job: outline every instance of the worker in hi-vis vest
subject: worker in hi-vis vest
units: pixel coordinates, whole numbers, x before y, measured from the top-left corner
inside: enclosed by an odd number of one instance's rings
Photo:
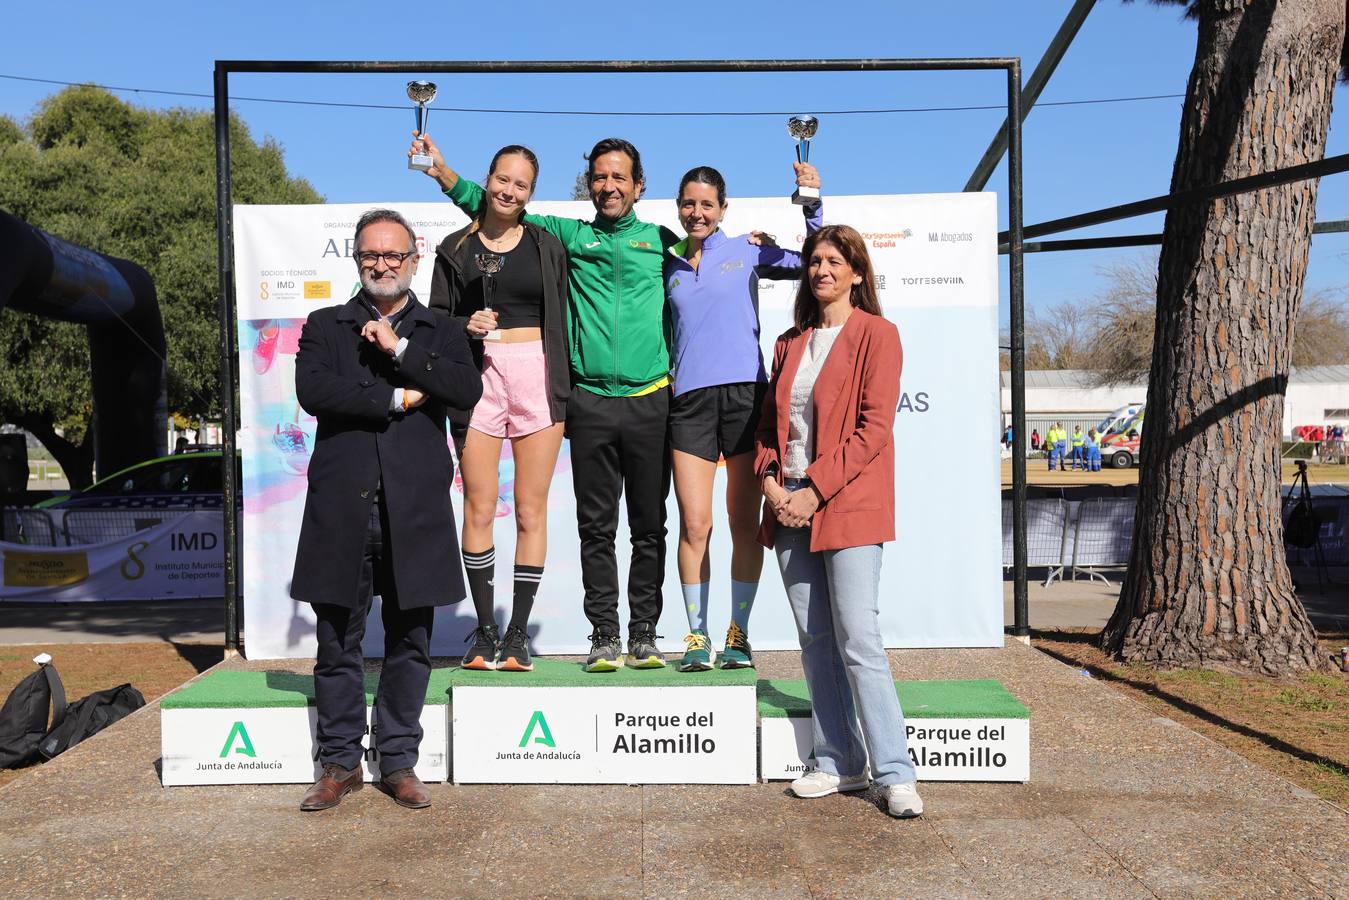
[[[1080,425],[1076,425],[1071,440],[1072,469],[1076,471],[1079,467],[1086,470],[1085,438]]]
[[[1100,439],[1094,428],[1088,431],[1085,447],[1087,467],[1089,471],[1096,472],[1100,472],[1102,459],[1100,448]]]
[[[1064,463],[1064,457],[1067,445],[1067,436],[1061,422],[1056,422],[1048,431],[1046,437],[1046,444],[1048,452],[1048,469],[1052,472],[1057,466],[1062,467]]]

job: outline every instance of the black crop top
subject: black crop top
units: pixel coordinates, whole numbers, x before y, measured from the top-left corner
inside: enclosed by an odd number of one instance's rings
[[[539,248],[527,229],[514,249],[500,254],[503,258],[500,270],[495,276],[495,290],[491,306],[498,316],[498,328],[542,327],[543,288]],[[490,252],[483,243],[478,233],[474,232],[467,239],[468,258],[465,268],[465,296],[473,310],[486,306],[484,295],[484,277],[476,264],[479,254]]]

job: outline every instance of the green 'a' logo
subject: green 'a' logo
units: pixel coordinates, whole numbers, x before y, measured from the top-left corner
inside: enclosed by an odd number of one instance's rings
[[[230,731],[226,741],[219,754],[220,758],[226,757],[233,747],[234,754],[240,754],[250,757],[256,757],[256,753],[248,733],[242,721],[236,721]],[[236,738],[238,738],[239,746],[234,746]]]
[[[535,710],[519,743],[519,747],[523,748],[528,744],[537,727],[539,734],[533,737],[533,743],[543,744],[548,747],[556,747],[555,742],[548,724],[542,712]]]

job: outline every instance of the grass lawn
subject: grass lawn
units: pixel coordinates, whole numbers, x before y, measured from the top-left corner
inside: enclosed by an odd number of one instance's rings
[[[1071,487],[1093,485],[1110,485],[1115,486],[1137,484],[1139,479],[1139,470],[1136,466],[1128,469],[1106,469],[1096,472],[1069,469],[1048,471],[1046,459],[1027,459],[1027,484],[1054,487]],[[1349,466],[1317,463],[1310,463],[1308,476],[1310,484],[1327,483],[1341,484],[1349,482]],[[1010,459],[1004,459],[1001,465],[1003,489],[1012,488],[1012,465]],[[1284,461],[1282,468],[1282,484],[1291,484],[1297,469],[1291,461]]]
[[[1208,670],[1163,670],[1141,665],[1125,665],[1109,659],[1096,645],[1099,629],[1032,630],[1032,646],[1139,700],[1154,711],[1207,736],[1263,768],[1268,769],[1342,807],[1349,807],[1349,672],[1319,672],[1286,679],[1231,674]],[[1349,642],[1349,635],[1322,633],[1320,645],[1327,657]]]
[[[98,643],[61,645],[46,647],[66,689],[68,702],[72,702],[92,692],[113,687],[128,681],[143,694],[148,702],[158,698],[222,659],[222,647],[204,644],[154,643]],[[35,646],[0,646],[0,702],[24,676],[36,669],[31,660],[43,648]],[[0,786],[23,774],[24,769],[0,771]]]

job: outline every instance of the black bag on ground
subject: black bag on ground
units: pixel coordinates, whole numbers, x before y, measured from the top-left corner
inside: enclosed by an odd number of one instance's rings
[[[1319,536],[1320,523],[1313,505],[1309,501],[1301,500],[1294,507],[1289,515],[1285,529],[1285,544],[1296,548],[1309,549],[1315,545]]]
[[[23,678],[10,693],[0,711],[0,769],[20,767],[39,760],[39,744],[50,729],[61,725],[67,709],[64,687],[55,668],[47,663],[39,663],[39,669]]]
[[[43,757],[49,760],[145,705],[145,701],[141,693],[128,683],[116,687],[92,693],[70,705],[66,711],[64,721],[51,729],[41,741],[38,748]]]

